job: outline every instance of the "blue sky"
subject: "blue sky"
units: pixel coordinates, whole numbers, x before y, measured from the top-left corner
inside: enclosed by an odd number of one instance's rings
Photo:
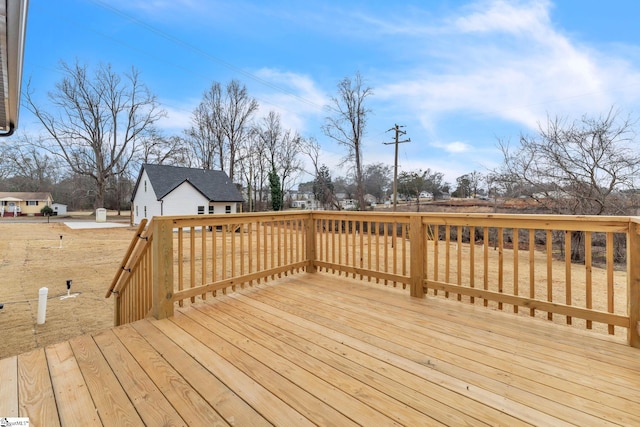
[[[345,174],[337,166],[345,151],[331,142],[321,131],[329,101],[341,79],[359,71],[372,91],[363,162],[393,164],[393,147],[382,143],[392,141],[393,133],[387,131],[396,124],[403,125],[411,142],[400,145],[399,164],[401,172],[427,168],[445,173],[445,179],[453,184],[457,176],[477,170],[484,173],[501,161],[497,138],[517,142],[521,133],[532,134],[548,115],[574,118],[605,113],[613,106],[637,118],[640,95],[640,34],[637,30],[640,3],[634,0],[492,1],[456,1],[452,0],[408,1],[347,0],[335,1],[161,0],[30,0],[23,80],[30,79],[35,98],[43,100],[61,77],[58,62],[89,64],[109,63],[120,73],[134,66],[141,72],[141,77],[169,114],[159,125],[166,134],[179,134],[189,126],[191,112],[213,80],[224,84],[233,79],[241,80],[261,105],[260,116],[274,110],[281,114],[283,124],[306,137],[315,137],[323,148],[320,160],[332,169],[334,176]],[[20,132],[37,132],[38,124],[24,107],[20,117]]]

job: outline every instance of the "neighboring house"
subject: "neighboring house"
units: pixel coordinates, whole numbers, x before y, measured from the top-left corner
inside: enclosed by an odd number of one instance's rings
[[[377,198],[373,195],[368,193],[364,195],[364,200],[366,205],[373,205],[377,202]]]
[[[145,218],[150,219],[156,216],[237,213],[241,208],[243,199],[235,184],[231,181],[225,172],[217,170],[209,170],[161,165],[143,164],[133,191],[132,200],[132,224],[138,224]]]
[[[307,192],[303,192],[292,190],[287,193],[288,199],[290,202],[290,207],[294,209],[305,209],[307,210],[322,209],[322,208],[319,202],[315,200],[313,193]]]
[[[65,204],[57,203],[53,203],[52,206],[53,212],[54,210],[54,215],[66,215],[67,213],[67,205]]]
[[[40,210],[45,206],[51,206],[53,202],[51,193],[47,192],[0,192],[0,216],[12,216],[27,215],[32,216],[40,213]]]
[[[355,210],[357,205],[357,203],[355,199],[343,199],[338,202],[341,208],[341,209],[350,210]]]
[[[319,205],[321,204],[314,199],[307,199],[303,200],[292,200],[291,203],[291,209],[314,210],[322,210],[322,206]]]

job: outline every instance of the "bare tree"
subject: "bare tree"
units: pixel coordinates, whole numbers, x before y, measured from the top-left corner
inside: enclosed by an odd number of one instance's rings
[[[227,171],[232,182],[234,179],[234,172],[238,151],[243,142],[246,140],[251,129],[250,123],[252,118],[259,106],[258,102],[253,98],[249,97],[246,87],[236,80],[233,80],[226,85],[226,96],[221,121],[227,145],[228,165]]]
[[[465,174],[456,178],[456,183],[457,187],[453,194],[455,198],[456,197],[465,198],[469,197],[472,193],[471,185],[470,181],[469,174]]]
[[[305,171],[308,173],[312,174],[315,178],[318,174],[320,166],[320,152],[321,148],[320,145],[314,137],[310,137],[301,141],[300,149],[302,153],[307,155],[310,159],[313,167],[313,171]]]
[[[51,143],[43,146],[48,150],[65,161],[73,173],[90,177],[95,182],[95,208],[104,206],[105,194],[109,178],[124,172],[138,149],[139,141],[165,113],[159,106],[155,98],[139,79],[139,73],[134,69],[122,76],[113,71],[110,65],[100,65],[94,75],[90,76],[87,66],[77,64],[70,66],[63,62],[61,67],[64,77],[48,95],[51,106],[45,107],[37,104],[28,88],[25,98],[27,107],[39,120],[44,127]]]
[[[634,180],[640,170],[640,153],[634,145],[633,122],[628,118],[621,118],[618,111],[611,109],[607,114],[596,118],[584,116],[579,120],[571,122],[557,118],[548,118],[545,126],[540,125],[538,137],[520,136],[520,146],[513,151],[508,143],[500,141],[499,145],[504,156],[504,162],[496,174],[502,180],[530,189],[529,196],[553,213],[586,215],[623,214],[626,208],[625,198],[620,196],[621,191],[635,188]]]
[[[434,199],[434,200],[440,198],[444,194],[449,191],[449,184],[443,181],[445,175],[441,172],[433,171],[428,167],[423,173],[420,169],[423,179],[423,183],[422,190],[431,193]]]
[[[324,164],[320,164],[320,145],[314,137],[301,140],[301,152],[307,155],[312,162],[314,179],[311,184],[311,189],[317,202],[321,204],[324,209],[331,207],[339,210],[340,206],[335,196],[335,190],[328,167]]]
[[[239,156],[238,169],[239,174],[243,177],[244,183],[247,193],[247,210],[250,212],[266,209],[266,193],[265,188],[267,180],[268,170],[267,158],[264,145],[260,143],[259,132],[255,128],[249,135],[246,143],[242,144],[238,152]]]
[[[302,165],[298,155],[302,153],[302,138],[295,132],[283,129],[280,120],[280,115],[271,110],[256,128],[259,143],[264,147],[271,175],[277,175],[279,181],[278,185],[280,190],[279,196],[282,198],[278,203],[279,206],[283,206],[285,192],[291,190],[291,182],[296,173],[302,170]]]
[[[246,87],[236,80],[231,80],[223,90],[219,82],[213,82],[209,90],[203,94],[203,99],[192,115],[192,125],[186,132],[198,165],[205,169],[211,169],[218,168],[226,172],[232,181],[234,180],[236,164],[239,160],[243,144],[247,143],[250,136],[252,119],[259,106],[256,100],[249,96]]]
[[[387,194],[392,183],[392,166],[381,163],[375,163],[366,166],[364,172],[364,183],[366,192],[374,196],[377,202],[382,202]]]
[[[554,213],[580,215],[629,214],[630,197],[626,196],[626,191],[635,189],[634,179],[640,170],[640,155],[634,143],[633,122],[628,118],[621,118],[618,111],[611,108],[607,114],[596,118],[584,116],[579,120],[571,122],[557,118],[547,120],[546,127],[541,125],[537,137],[522,136],[520,140],[521,146],[512,152],[508,144],[500,143],[505,160],[498,174],[501,179],[523,184],[531,190],[529,196],[538,202],[541,206]],[[572,232],[572,261],[583,261],[584,255],[583,232]],[[622,248],[625,242],[616,242],[617,247]]]
[[[364,209],[365,204],[364,197],[364,184],[362,156],[363,142],[368,114],[370,110],[365,107],[365,100],[373,93],[371,87],[365,87],[360,73],[356,73],[353,79],[346,77],[338,83],[338,93],[336,97],[332,97],[330,107],[335,114],[331,117],[327,117],[322,128],[326,135],[347,148],[348,152],[344,160],[345,163],[352,163],[353,173],[356,183],[356,199],[360,210]]]
[[[167,137],[158,133],[156,130],[152,130],[147,137],[142,139],[139,160],[142,163],[163,164],[167,164],[179,166],[191,166],[190,152],[187,141],[178,136],[171,136]]]
[[[31,140],[27,135],[22,135],[19,139],[17,144],[6,146],[0,146],[0,178],[10,180],[10,184],[5,183],[5,187],[10,188],[15,191],[51,191],[60,178],[61,172],[61,166],[56,158],[49,156],[46,151],[38,148],[38,143]]]
[[[209,90],[203,94],[203,99],[192,114],[192,125],[186,132],[194,156],[195,164],[199,167],[205,169],[215,169],[216,167],[224,171],[225,167],[224,157],[225,153],[225,133],[222,121],[223,109],[224,111],[222,90],[219,82],[213,82]]]
[[[469,183],[471,192],[471,196],[477,197],[481,189],[481,184],[484,180],[484,175],[480,172],[475,170],[468,174]]]

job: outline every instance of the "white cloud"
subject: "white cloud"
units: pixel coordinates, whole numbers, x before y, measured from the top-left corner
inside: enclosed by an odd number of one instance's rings
[[[546,33],[550,25],[549,12],[550,2],[545,0],[522,3],[500,0],[486,1],[473,4],[469,9],[474,12],[453,19],[453,28],[465,33],[483,33],[504,32],[512,34],[524,33],[533,35]]]
[[[472,147],[469,145],[459,141],[453,141],[455,142],[443,143],[433,143],[432,145],[439,148],[443,149],[449,153],[462,153],[467,152],[472,150]]]
[[[577,116],[598,113],[620,102],[636,102],[640,97],[640,85],[633,85],[640,77],[640,72],[624,59],[591,49],[572,40],[554,28],[549,16],[551,5],[548,1],[533,1],[525,3],[498,1],[476,3],[463,11],[468,13],[446,20],[449,26],[425,38],[408,39],[416,57],[415,63],[397,79],[376,88],[376,95],[387,101],[402,100],[404,107],[414,111],[428,129],[446,114],[466,112],[473,118],[499,118],[518,123],[532,129],[549,114]],[[428,47],[422,49],[416,47],[421,44]],[[505,33],[515,36],[505,38]]]
[[[192,111],[193,111],[199,102],[199,101],[194,100],[191,102],[180,101],[179,103],[171,103],[167,102],[161,106],[166,111],[167,115],[156,123],[157,127],[172,134],[181,135],[183,130],[185,130],[191,126]]]
[[[302,133],[309,131],[312,127],[315,132],[316,128],[315,122],[324,115],[324,106],[328,103],[328,99],[309,76],[287,71],[282,71],[274,69],[264,68],[254,72],[264,83],[249,92],[254,93],[260,104],[260,110],[258,116],[264,116],[272,110],[280,114],[283,128],[296,130]],[[314,122],[313,127],[310,122]]]

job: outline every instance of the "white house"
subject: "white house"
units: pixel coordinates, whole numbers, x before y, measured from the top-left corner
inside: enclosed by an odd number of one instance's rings
[[[67,205],[65,204],[57,203],[53,203],[51,206],[54,212],[54,215],[66,215],[67,213]]]
[[[132,224],[139,224],[143,218],[149,219],[156,216],[236,213],[240,210],[243,199],[235,184],[231,181],[225,172],[217,170],[209,170],[161,165],[143,164],[133,191],[132,200]]]

